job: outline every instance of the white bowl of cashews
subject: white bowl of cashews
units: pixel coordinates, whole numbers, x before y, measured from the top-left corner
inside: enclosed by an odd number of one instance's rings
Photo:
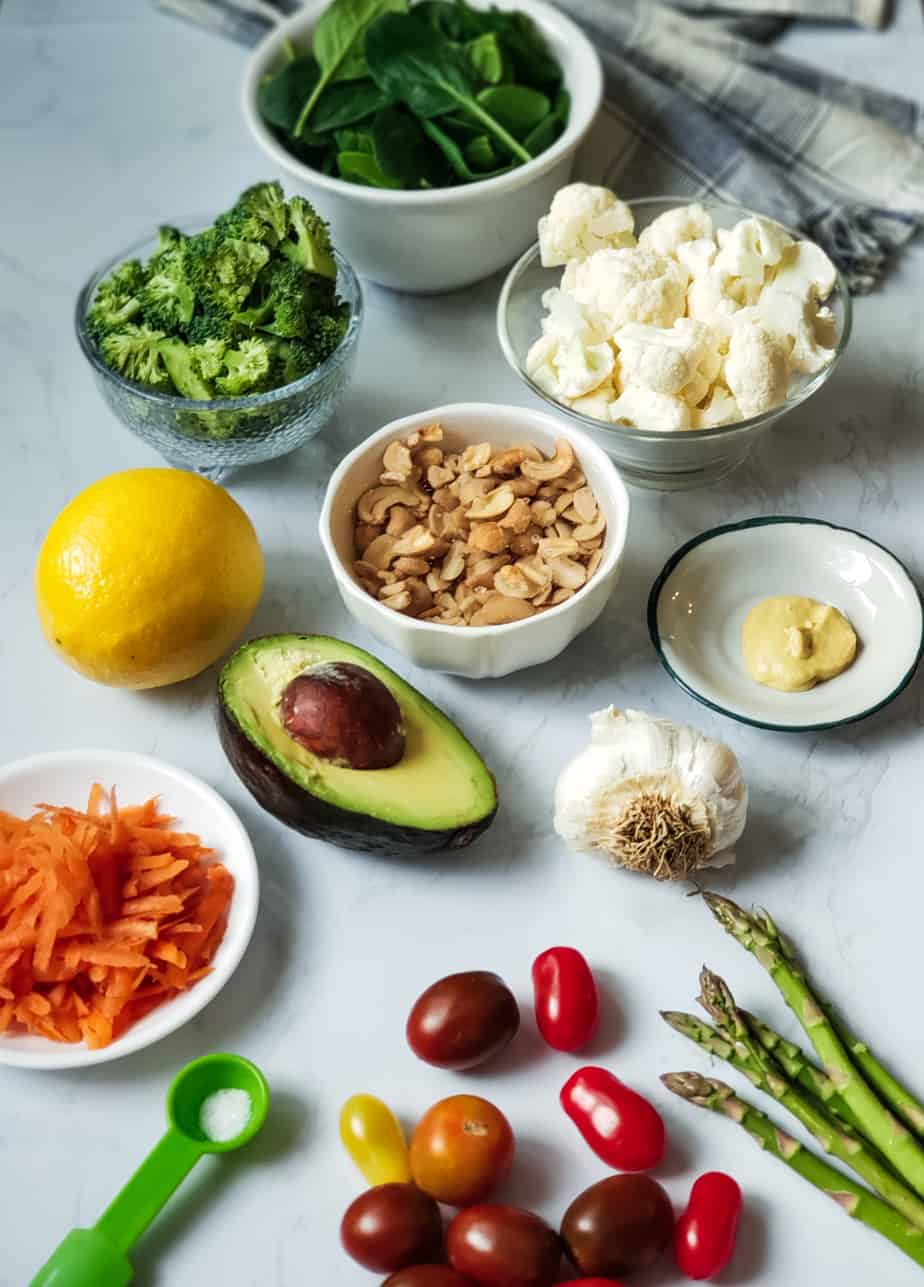
[[[473,678],[498,677],[553,659],[600,616],[620,575],[627,532],[630,498],[609,457],[588,437],[545,412],[506,405],[464,403],[433,408],[392,422],[365,440],[341,462],[329,482],[320,519],[320,538],[345,607],[364,628],[418,666]],[[410,501],[400,509],[414,529],[391,537],[387,487],[402,488],[401,473],[388,470],[410,438],[412,456],[438,462],[432,475],[426,465],[411,485],[420,502],[407,518]],[[430,496],[448,491],[451,472],[456,492],[463,476],[471,493],[450,512],[438,546],[416,563],[417,544],[425,546]],[[478,465],[462,470],[452,462],[486,443],[492,450],[477,481]],[[446,560],[466,558],[466,571],[452,576]],[[513,466],[494,477],[490,471],[503,454]],[[382,514],[363,500],[380,488]],[[524,570],[536,578],[537,590],[520,589]],[[516,465],[526,446],[536,449],[533,460]],[[443,433],[438,442],[428,441],[427,431],[439,424]],[[468,579],[476,602],[468,603],[461,587]],[[407,600],[416,587],[427,606]],[[448,606],[453,595],[465,604],[464,612]],[[430,559],[429,595],[422,565]],[[362,525],[361,511],[379,523]],[[389,463],[382,459],[393,443]],[[528,507],[534,516],[526,528]]]

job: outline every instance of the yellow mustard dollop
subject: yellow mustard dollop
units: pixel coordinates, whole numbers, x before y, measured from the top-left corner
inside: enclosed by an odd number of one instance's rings
[[[781,691],[792,692],[805,691],[840,674],[850,666],[856,656],[857,636],[849,621],[837,608],[806,597],[783,595],[768,598],[756,605],[745,619],[742,630],[742,651],[749,674],[758,683]]]

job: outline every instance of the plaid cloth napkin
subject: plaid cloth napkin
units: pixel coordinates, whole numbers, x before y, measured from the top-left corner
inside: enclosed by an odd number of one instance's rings
[[[606,105],[582,153],[578,177],[614,188],[623,199],[656,194],[712,196],[765,212],[818,240],[838,264],[856,294],[875,287],[891,257],[924,224],[924,114],[919,103],[848,80],[779,54],[762,44],[789,18],[827,19],[878,27],[889,19],[889,0],[675,0],[676,8],[646,0],[556,0],[589,34],[603,60],[607,79]],[[156,0],[159,7],[244,43],[254,43],[279,16],[299,8],[298,0]]]

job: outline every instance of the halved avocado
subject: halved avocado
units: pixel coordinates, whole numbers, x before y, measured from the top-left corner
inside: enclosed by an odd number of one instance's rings
[[[225,665],[219,678],[219,725],[222,747],[238,776],[261,806],[291,828],[347,848],[398,856],[410,856],[469,846],[491,824],[497,809],[496,782],[484,762],[457,727],[433,704],[370,653],[331,637],[288,634],[257,638],[242,646]],[[319,757],[289,734],[284,723],[283,697],[294,679],[306,675],[321,675],[343,662],[349,671],[358,666],[381,682],[399,704],[404,736],[403,755],[387,768],[353,768],[341,761]]]

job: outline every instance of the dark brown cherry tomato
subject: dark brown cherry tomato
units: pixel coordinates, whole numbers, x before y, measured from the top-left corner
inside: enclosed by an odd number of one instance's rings
[[[578,1270],[587,1275],[616,1276],[642,1269],[654,1263],[671,1241],[674,1221],[670,1201],[664,1189],[650,1177],[640,1174],[627,1174],[607,1178],[593,1185],[577,1197],[566,1212],[562,1222],[561,1232],[567,1255]]]
[[[377,1186],[360,1195],[346,1211],[341,1224],[341,1241],[346,1252],[367,1269],[387,1274],[411,1265],[433,1260],[439,1256],[442,1248],[442,1219],[436,1201],[411,1184],[391,1183]]]
[[[437,1201],[457,1206],[465,1206],[483,1200],[508,1173],[512,1164],[515,1146],[513,1133],[507,1119],[494,1105],[477,1096],[457,1095],[440,1101],[428,1110],[417,1125],[410,1146],[411,1173],[416,1185]]]
[[[433,984],[417,1000],[408,1019],[406,1032],[409,1045],[418,1057],[431,1065],[450,1070],[466,1070],[482,1064],[500,1052],[516,1035],[521,1020],[515,996],[498,975],[483,971],[472,971],[451,975]]]
[[[531,1212],[510,1206],[485,1204],[471,1207],[459,1213],[450,1225],[447,1234],[447,1249],[451,1265],[483,1287],[551,1287],[557,1280],[562,1251],[559,1237],[545,1222]]]
[[[569,1280],[568,1287],[623,1287],[615,1279],[595,1277],[593,1278],[583,1278],[576,1280]]]
[[[450,1267],[442,1265],[418,1265],[400,1270],[388,1278],[380,1287],[477,1287],[471,1280]]]
[[[733,1252],[742,1203],[741,1190],[735,1180],[722,1172],[710,1172],[699,1177],[693,1185],[687,1206],[677,1224],[674,1235],[675,1262],[686,1276],[697,1281],[713,1278],[728,1262]]]
[[[662,1158],[665,1146],[665,1133],[662,1119],[654,1107],[646,1099],[606,1070],[598,1067],[585,1067],[575,1072],[562,1089],[560,1097],[563,1108],[596,1154],[611,1167],[625,1171],[643,1171],[655,1166]]]
[[[596,983],[587,961],[579,951],[570,947],[552,947],[538,956],[532,967],[537,1027],[547,1044],[559,1051],[574,1052],[586,1045],[596,1032],[599,1020],[599,1001]]]

